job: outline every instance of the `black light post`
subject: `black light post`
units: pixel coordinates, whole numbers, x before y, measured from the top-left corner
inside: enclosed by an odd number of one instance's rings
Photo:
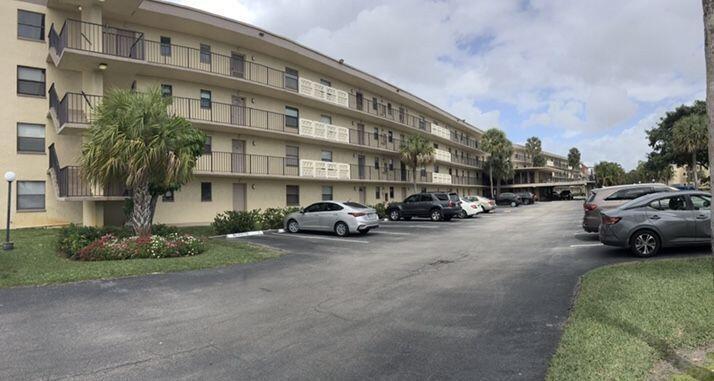
[[[3,245],[3,250],[8,251],[14,249],[14,244],[10,240],[10,223],[11,215],[10,217],[11,209],[11,201],[12,183],[16,178],[16,174],[11,171],[7,171],[4,176],[8,184],[8,195],[6,229],[6,239]]]

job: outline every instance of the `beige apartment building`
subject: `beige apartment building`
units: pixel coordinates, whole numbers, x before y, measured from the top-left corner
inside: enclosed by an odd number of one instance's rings
[[[0,172],[17,172],[11,203],[13,227],[57,225],[73,222],[94,225],[123,223],[126,192],[120,184],[108,187],[92,187],[83,180],[78,163],[83,135],[91,124],[92,111],[112,87],[144,91],[155,86],[172,99],[171,111],[185,118],[208,135],[203,156],[199,160],[193,181],[159,200],[154,221],[171,224],[205,224],[221,211],[304,205],[326,199],[351,200],[369,204],[401,199],[412,191],[412,173],[399,159],[400,142],[410,135],[420,134],[432,141],[436,149],[436,161],[416,172],[419,190],[452,191],[465,195],[483,194],[485,188],[482,164],[486,155],[477,145],[482,131],[420,98],[353,67],[270,32],[212,14],[156,0],[6,0],[1,2],[3,56],[0,60],[5,84],[0,107],[6,138],[1,143]],[[547,169],[520,167],[512,188],[535,182],[562,183],[570,179],[560,157],[553,154]],[[0,187],[3,210],[8,187]]]
[[[568,189],[576,193],[583,193],[588,183],[588,178],[580,166],[574,169],[569,166],[567,157],[546,152],[542,152],[546,163],[542,166],[533,166],[533,159],[526,151],[525,146],[514,144],[514,152],[512,158],[514,169],[514,177],[504,188],[514,192],[529,191],[538,196],[541,200],[549,198],[553,191]]]

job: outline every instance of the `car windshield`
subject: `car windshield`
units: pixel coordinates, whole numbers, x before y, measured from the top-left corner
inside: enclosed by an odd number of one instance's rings
[[[355,208],[360,208],[364,209],[368,208],[368,207],[362,204],[355,202],[344,202],[343,204],[350,207]]]

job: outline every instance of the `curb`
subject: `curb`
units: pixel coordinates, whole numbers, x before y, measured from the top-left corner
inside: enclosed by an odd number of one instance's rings
[[[271,232],[278,233],[283,233],[286,231],[283,229],[269,229],[267,230],[251,231],[238,233],[234,233],[225,235],[226,240],[227,239],[231,239],[244,237],[255,236],[263,235],[263,234]]]

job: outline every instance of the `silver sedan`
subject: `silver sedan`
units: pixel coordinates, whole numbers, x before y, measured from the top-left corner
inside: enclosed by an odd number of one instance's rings
[[[599,239],[603,244],[624,247],[629,247],[634,254],[640,257],[650,257],[656,255],[662,247],[668,247],[690,245],[709,245],[711,237],[710,220],[710,207],[711,197],[709,193],[697,191],[684,191],[680,192],[657,193],[644,196],[631,201],[615,209],[602,212],[602,219],[599,229]]]
[[[337,235],[342,237],[353,233],[366,234],[372,229],[379,227],[379,219],[376,210],[355,202],[345,202],[325,201],[315,203],[297,212],[290,214],[285,218],[284,223],[285,229],[291,233],[296,233],[301,230],[318,231],[334,231]]]

